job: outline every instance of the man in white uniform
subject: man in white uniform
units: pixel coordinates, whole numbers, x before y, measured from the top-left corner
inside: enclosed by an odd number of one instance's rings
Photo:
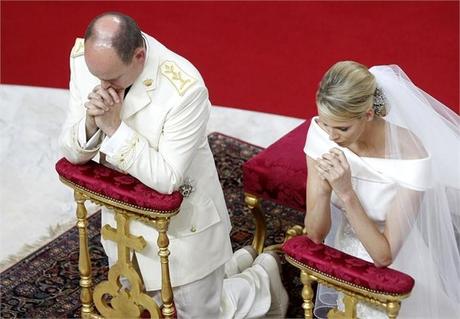
[[[84,39],[77,39],[71,54],[70,109],[60,140],[65,157],[74,164],[85,163],[99,153],[102,164],[134,176],[146,185],[162,193],[170,193],[185,186],[193,190],[182,202],[180,214],[172,219],[168,233],[170,237],[170,270],[175,302],[179,317],[196,318],[218,318],[225,270],[224,264],[232,258],[232,251],[229,234],[231,227],[229,217],[213,159],[206,136],[206,127],[211,107],[206,87],[199,73],[189,61],[169,50],[155,39],[140,31],[134,20],[120,13],[106,13],[94,19],[88,27]],[[130,225],[130,232],[147,240],[147,247],[136,256],[147,291],[158,291],[161,287],[160,261],[156,249],[156,234],[154,229],[140,222],[133,221]],[[116,260],[116,243],[102,240],[111,266]],[[273,258],[265,256],[256,275],[261,272],[268,278],[266,268],[278,270]],[[110,210],[103,209],[102,225],[109,224],[115,226],[114,216]],[[251,265],[250,261],[243,267],[237,267],[240,272]],[[239,300],[233,293],[226,300]],[[270,306],[270,290],[265,301]],[[252,261],[252,257],[245,256],[246,260]]]

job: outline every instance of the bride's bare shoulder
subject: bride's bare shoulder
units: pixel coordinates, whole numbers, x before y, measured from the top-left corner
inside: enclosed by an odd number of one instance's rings
[[[392,156],[395,156],[400,159],[420,159],[425,158],[429,155],[420,139],[411,131],[403,127],[393,124],[389,124],[389,134],[387,135],[388,141],[387,145]]]

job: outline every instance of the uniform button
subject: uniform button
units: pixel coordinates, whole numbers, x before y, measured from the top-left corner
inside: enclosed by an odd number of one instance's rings
[[[190,230],[192,232],[196,232],[196,228],[195,225],[193,225]]]
[[[147,79],[143,81],[143,84],[148,87],[152,85],[153,84],[153,80],[151,79]]]

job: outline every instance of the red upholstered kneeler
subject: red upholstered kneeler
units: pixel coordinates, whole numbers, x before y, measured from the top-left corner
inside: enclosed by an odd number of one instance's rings
[[[254,248],[259,252],[263,251],[265,237],[266,227],[264,216],[260,206],[260,199],[270,200],[278,204],[298,210],[302,215],[305,211],[306,191],[306,178],[307,176],[305,155],[303,151],[306,136],[310,121],[309,119],[281,138],[264,150],[243,164],[243,181],[245,196],[245,201],[255,218],[256,226],[256,231],[253,242]]]
[[[404,295],[410,293],[414,285],[414,280],[410,276],[390,268],[378,268],[374,264],[355,257],[323,244],[316,244],[305,235],[300,235],[288,240],[283,246],[283,250],[287,257],[306,267],[313,269],[330,277],[364,289],[378,293],[384,293],[392,295]]]
[[[313,291],[310,285],[314,280],[344,293],[345,311],[332,310],[328,315],[329,318],[356,318],[356,304],[358,300],[364,301],[381,307],[386,310],[389,318],[395,318],[399,312],[401,300],[407,298],[415,282],[410,276],[388,268],[378,268],[368,262],[346,254],[323,244],[316,244],[303,234],[303,226],[295,226],[287,231],[287,235],[282,248],[288,261],[301,270],[301,279],[304,286],[302,293],[304,302],[302,306],[305,312],[305,318],[313,318]],[[264,249],[265,231],[265,222],[260,203],[261,199],[270,200],[281,205],[295,209],[304,214],[306,210],[306,158],[303,150],[310,120],[309,119],[248,161],[243,166],[243,179],[245,195],[245,201],[256,219],[256,232],[253,243],[254,248],[260,252]]]
[[[92,161],[82,165],[75,165],[62,158],[56,165],[56,169],[63,183],[73,188],[77,205],[77,215],[80,240],[79,269],[81,278],[80,283],[81,288],[82,318],[111,318],[138,318],[147,314],[149,318],[173,318],[175,314],[172,290],[169,273],[169,240],[167,234],[170,218],[178,213],[182,200],[182,196],[178,191],[170,195],[161,194],[149,188],[133,177],[116,171]],[[100,283],[93,289],[91,271],[91,263],[88,249],[87,226],[87,213],[84,203],[86,199],[114,210],[117,228],[113,228],[108,225],[103,226],[101,234],[104,238],[115,241],[118,247],[118,261],[109,269],[108,280]],[[136,260],[130,260],[130,251],[141,251],[147,245],[143,237],[136,237],[129,233],[129,224],[131,220],[138,220],[153,226],[158,232],[158,244],[162,271],[162,282],[161,295],[163,303],[161,310],[151,297],[146,294],[141,277],[137,270]],[[131,290],[122,289],[119,280],[121,276],[126,277],[131,285]]]
[[[249,194],[265,199],[273,201],[281,205],[296,209],[300,211],[304,211],[306,207],[305,203],[306,181],[307,176],[305,155],[303,151],[307,132],[311,120],[307,120],[292,131],[282,137],[263,151],[246,162],[243,166],[243,173],[244,191]]]
[[[283,245],[283,249],[287,261],[301,270],[301,281],[303,285],[302,294],[305,318],[313,318],[313,297],[312,282],[316,281],[344,293],[343,302],[345,306],[344,310],[333,309],[329,311],[328,318],[356,318],[356,302],[362,301],[376,305],[386,312],[389,318],[397,318],[402,300],[408,297],[414,285],[413,278],[401,272],[388,268],[378,268],[374,264],[352,256],[323,244],[316,244],[305,235],[299,235],[288,239]]]

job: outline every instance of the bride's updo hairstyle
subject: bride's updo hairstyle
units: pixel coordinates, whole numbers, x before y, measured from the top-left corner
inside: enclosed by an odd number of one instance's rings
[[[339,121],[354,119],[359,118],[365,114],[373,104],[377,86],[375,78],[364,65],[351,61],[341,61],[332,66],[323,77],[320,83],[316,96],[316,101],[319,113],[332,119]],[[384,116],[386,112],[384,105],[379,115]]]

